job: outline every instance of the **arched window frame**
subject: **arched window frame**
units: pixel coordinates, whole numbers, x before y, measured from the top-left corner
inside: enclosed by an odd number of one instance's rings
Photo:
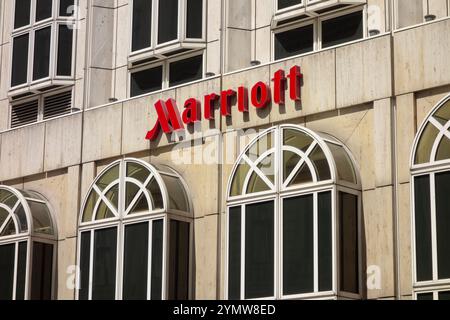
[[[169,248],[171,236],[171,222],[184,222],[189,224],[189,254],[188,295],[190,300],[193,295],[193,275],[192,271],[193,265],[191,250],[193,246],[193,206],[186,182],[176,171],[165,165],[153,165],[139,159],[131,158],[125,158],[113,162],[100,171],[92,183],[83,201],[79,216],[77,262],[81,263],[81,234],[90,232],[89,283],[88,299],[92,300],[92,285],[93,277],[92,273],[94,252],[93,248],[95,231],[117,227],[117,235],[115,289],[115,299],[123,300],[123,261],[125,241],[125,227],[147,222],[149,223],[149,246],[151,242],[151,230],[153,221],[163,221],[162,272],[162,289],[161,296],[163,300],[168,298],[168,280]],[[138,164],[150,172],[142,188],[154,178],[161,192],[163,207],[148,212],[136,213],[129,215],[124,203],[126,182],[139,183],[139,181],[126,176],[126,168],[128,163]],[[114,212],[115,217],[98,220],[93,216],[91,221],[83,223],[83,214],[91,192],[96,189],[104,195],[115,185],[119,186],[118,210],[107,204],[109,209]],[[177,179],[184,194],[186,202],[186,211],[171,208],[169,192],[164,176],[171,177]],[[119,166],[119,178],[114,180],[101,192],[96,185],[103,175],[116,166]],[[76,292],[76,300],[80,299],[80,291],[79,288]],[[151,254],[149,254],[149,274],[150,272]],[[82,275],[77,278],[79,286]],[[95,206],[94,213],[98,208],[99,202]],[[136,198],[128,206],[132,206]]]
[[[9,215],[0,227],[0,235],[6,227],[10,216],[12,218],[15,228],[15,234],[0,237],[0,246],[15,245],[14,262],[14,274],[12,300],[28,300],[32,299],[31,285],[33,270],[33,258],[34,246],[38,243],[52,246],[51,273],[51,278],[50,299],[56,299],[56,293],[55,288],[56,280],[57,240],[58,230],[56,221],[56,217],[53,209],[49,202],[41,195],[32,191],[22,191],[8,186],[2,185],[0,189],[10,193],[17,198],[15,205],[11,208],[0,202],[0,207],[8,211]],[[30,207],[30,202],[39,204],[44,206],[47,210],[49,220],[52,230],[51,234],[40,233],[36,232],[34,223],[33,212]],[[17,278],[19,259],[19,245],[26,242],[25,275],[23,297],[17,297]],[[27,232],[20,232],[18,219],[15,213],[19,206],[23,207],[27,225]]]
[[[415,137],[410,157],[411,187],[411,216],[412,270],[413,298],[417,300],[425,299],[428,294],[434,300],[439,300],[442,294],[450,295],[450,278],[446,279],[439,279],[438,268],[438,260],[437,227],[436,216],[437,212],[436,203],[436,176],[445,173],[450,172],[450,158],[441,160],[437,160],[438,149],[443,139],[450,138],[450,118],[445,124],[441,124],[435,117],[437,113],[445,108],[450,108],[450,95],[448,95],[440,100],[434,108],[430,111],[421,125]],[[417,203],[416,196],[416,179],[421,178],[428,178],[429,196],[430,223],[431,231],[431,264],[432,280],[422,281],[418,280],[417,262],[416,219],[416,207]],[[428,161],[417,161],[419,146],[426,130],[429,125],[433,126],[438,131],[430,149]]]
[[[298,125],[287,124],[270,128],[265,130],[252,139],[240,154],[232,169],[227,188],[226,250],[225,279],[225,298],[229,297],[228,290],[229,234],[230,208],[241,207],[241,256],[245,245],[243,240],[244,236],[245,218],[245,206],[268,201],[273,201],[275,214],[274,229],[275,246],[274,261],[274,295],[266,298],[271,299],[334,299],[340,297],[352,299],[361,299],[363,287],[362,282],[361,217],[362,208],[361,199],[361,181],[356,163],[348,148],[334,137],[323,133],[318,133]],[[317,205],[318,194],[331,192],[332,244],[332,290],[324,292],[318,292],[317,252],[314,258],[314,293],[283,295],[282,266],[282,241],[280,232],[282,223],[282,201],[286,199],[313,194],[314,204],[315,252],[317,244],[317,220],[318,212]],[[292,148],[284,148],[283,143],[283,130],[295,130],[309,135],[313,140],[313,145],[305,152],[305,156],[309,156],[315,146],[319,146],[326,156],[330,169],[330,179],[323,181],[317,181],[300,185],[288,186],[283,180],[283,166],[281,162],[283,150],[289,149],[295,152]],[[340,226],[338,216],[338,210],[340,203],[339,196],[341,192],[357,196],[357,214],[358,224],[357,228],[358,246],[358,294],[347,292],[340,290],[339,278],[340,272],[339,246]],[[271,190],[235,196],[231,195],[233,182],[238,166],[247,159],[246,153],[258,140],[272,132],[275,137],[272,148],[264,152],[263,156],[274,152],[276,156],[274,160],[275,168],[275,183],[269,186]],[[332,153],[328,145],[330,144],[342,147],[351,163],[356,183],[352,183],[339,179],[338,168]],[[241,298],[245,296],[243,279],[245,270],[241,263]],[[253,172],[250,168],[246,181]],[[243,191],[247,186],[247,181],[242,188]],[[253,169],[256,164],[250,165]]]

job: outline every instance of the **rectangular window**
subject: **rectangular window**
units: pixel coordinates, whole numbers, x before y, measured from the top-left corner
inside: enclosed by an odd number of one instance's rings
[[[326,192],[318,194],[318,261],[319,291],[332,291],[332,260],[333,256],[332,249],[332,221],[331,192]]]
[[[79,300],[89,300],[89,284],[90,262],[90,249],[91,231],[88,232],[84,232],[81,234],[80,247],[80,287],[78,295]]]
[[[132,97],[160,90],[162,89],[163,71],[163,67],[161,66],[143,70],[131,73],[131,80],[130,89],[131,91],[130,96]]]
[[[30,24],[31,0],[15,0],[15,6],[14,25],[14,29],[17,29],[26,26]]]
[[[33,80],[36,80],[48,77],[49,76],[50,58],[50,51],[51,31],[51,27],[46,27],[35,32],[34,56],[33,69]]]
[[[186,11],[187,9],[186,26],[186,38],[192,38],[201,39],[203,32],[202,33],[203,25],[203,0],[187,0],[187,5]]]
[[[197,80],[202,79],[203,75],[203,55],[199,55],[194,57],[181,60],[170,63],[169,85],[170,87],[193,81]]]
[[[26,274],[27,252],[27,242],[21,242],[19,243],[18,254],[18,261],[16,281],[16,300],[24,300],[25,298],[25,290]]]
[[[228,300],[239,300],[241,297],[241,230],[241,207],[234,207],[229,209],[229,229],[228,260]]]
[[[168,296],[170,300],[187,300],[189,297],[189,258],[190,236],[189,223],[172,220],[170,222],[170,235],[169,244],[170,248],[169,255],[169,283]]]
[[[53,0],[36,0],[36,15],[35,20],[36,22],[47,19],[52,17],[52,4]]]
[[[150,47],[151,47],[151,38],[152,16],[152,1],[146,0],[133,0],[133,5],[132,42],[132,51],[136,51]]]
[[[95,231],[94,236],[93,270],[92,297],[93,300],[113,300],[115,299],[117,252],[117,228],[111,228]]]
[[[269,202],[254,204],[246,206],[245,221],[245,299],[254,299],[274,296],[274,205],[274,201]]]
[[[58,27],[58,41],[57,64],[57,76],[72,76],[72,56],[73,36],[73,32],[72,28],[65,24],[60,24]]]
[[[62,17],[69,17],[73,15],[74,13],[75,8],[74,7],[74,0],[59,0],[60,4],[59,11],[59,16]]]
[[[277,0],[277,5],[278,5],[277,9],[279,10],[287,8],[293,6],[298,5],[302,3],[302,0]]]
[[[159,0],[158,10],[158,44],[166,43],[167,42],[178,39],[178,0]]]
[[[163,283],[162,279],[163,271],[163,247],[164,225],[164,220],[157,220],[152,222],[152,236],[151,269],[151,300],[162,300],[162,287]]]
[[[435,174],[436,214],[437,252],[438,258],[438,279],[450,279],[450,226],[450,216],[449,212],[450,204],[450,197],[448,196],[450,188],[450,172],[445,172]]]
[[[356,40],[363,38],[363,15],[362,11],[356,12],[334,18],[322,21],[322,48],[325,48]]]
[[[433,297],[433,293],[420,293],[422,294],[417,294],[417,300],[434,300]]]
[[[430,183],[430,179],[428,175],[414,178],[414,191],[415,213],[415,224],[416,268],[416,277],[417,281],[428,281],[433,279],[432,270],[432,246],[431,223]]]
[[[439,292],[439,300],[450,300],[450,291],[441,291],[443,292]]]
[[[314,47],[314,25],[309,25],[282,32],[275,34],[275,58],[276,60],[313,51]]]
[[[34,242],[32,248],[33,246],[33,255],[31,287],[31,300],[50,300],[52,297],[52,282],[53,260],[53,245],[49,244]]]
[[[358,200],[357,196],[341,192],[339,193],[340,199],[340,266],[341,282],[340,280],[341,291],[352,293],[359,293],[358,264]]]
[[[313,218],[314,214],[313,203],[313,194],[301,197],[291,198],[283,200],[283,294],[288,295],[314,292],[314,255],[313,251],[314,245],[314,229]]]
[[[13,48],[12,71],[12,77],[11,86],[16,86],[27,82],[28,66],[28,58],[29,38],[29,34],[23,34],[25,35],[18,36],[13,39]]]
[[[1,269],[0,276],[0,300],[12,300],[13,296],[14,269],[15,261],[15,244],[11,244],[5,245],[0,246],[0,271]]]

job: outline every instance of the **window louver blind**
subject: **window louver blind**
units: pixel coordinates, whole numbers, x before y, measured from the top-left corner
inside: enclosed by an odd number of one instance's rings
[[[70,113],[71,112],[72,92],[68,91],[52,96],[48,96],[44,98],[43,107],[43,119],[45,120],[54,117]]]
[[[32,123],[37,122],[38,118],[38,106],[39,104],[37,99],[30,101],[24,103],[12,106],[11,117],[11,128],[13,128],[21,126]]]

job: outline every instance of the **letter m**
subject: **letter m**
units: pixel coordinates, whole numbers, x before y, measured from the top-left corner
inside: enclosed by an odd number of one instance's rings
[[[152,141],[156,139],[161,129],[162,129],[164,133],[170,133],[179,130],[184,129],[178,109],[176,103],[175,99],[168,99],[167,101],[159,100],[155,103],[155,107],[158,117],[153,129],[148,132],[145,139]]]

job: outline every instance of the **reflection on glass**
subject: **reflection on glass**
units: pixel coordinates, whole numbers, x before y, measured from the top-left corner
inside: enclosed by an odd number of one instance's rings
[[[436,159],[436,161],[438,161],[450,159],[450,139],[445,136],[444,136],[441,141],[437,150]]]
[[[283,151],[283,164],[284,162],[283,171],[283,181],[285,182],[286,180],[290,175],[298,163],[301,159],[301,157],[295,153],[294,153],[290,151]]]
[[[304,133],[294,130],[290,130],[286,129],[285,131],[284,129],[283,141],[284,145],[291,146],[300,150],[304,152],[306,152],[313,142],[313,139],[308,135]]]
[[[289,184],[289,186],[298,185],[313,182],[313,178],[308,166],[305,164],[303,164]]]
[[[311,153],[310,158],[315,168],[318,180],[319,181],[323,181],[331,179],[331,176],[329,164],[327,159],[321,147],[320,146],[316,146],[313,152]]]
[[[185,193],[184,188],[179,178],[166,175],[162,174],[161,176],[166,186],[169,199],[169,208],[172,209],[186,212],[189,211],[189,206],[187,197]]]
[[[269,186],[265,183],[263,179],[255,172],[253,172],[249,180],[248,186],[246,192],[248,194],[266,191],[270,190]]]
[[[419,164],[426,163],[430,161],[431,151],[434,143],[439,131],[435,126],[430,123],[428,123],[425,128],[422,134],[417,147],[415,158],[415,164]]]
[[[267,134],[259,138],[249,149],[246,153],[247,157],[253,162],[254,162],[265,152],[273,148],[273,132],[268,132]]]
[[[230,196],[236,196],[241,195],[243,191],[243,187],[245,179],[250,169],[250,167],[243,159],[239,165],[238,165],[234,175],[233,180],[231,185],[231,189]]]
[[[150,196],[152,203],[152,208],[150,209],[154,210],[163,209],[164,205],[163,204],[163,200],[162,196],[161,189],[157,181],[153,178],[147,186],[147,189],[150,194]]]
[[[28,231],[28,227],[26,213],[21,203],[17,208],[15,212],[19,225],[19,232],[21,233],[25,233]]]
[[[444,125],[449,121],[450,121],[450,101],[447,101],[433,116],[434,118]]]
[[[16,232],[15,226],[12,218],[10,217],[5,227],[0,235],[0,237],[12,235],[14,235]]]
[[[43,234],[52,235],[54,234],[53,226],[51,221],[51,217],[50,213],[46,204],[38,202],[32,201],[27,201],[33,218],[33,230],[35,233],[39,233]]]
[[[98,198],[98,194],[97,193],[95,190],[91,190],[90,194],[86,202],[83,214],[83,218],[82,220],[83,222],[87,222],[92,221],[93,215],[93,211],[97,202]]]
[[[275,155],[276,154],[272,153],[262,160],[257,166],[266,177],[273,183],[274,183],[275,162]]]
[[[2,226],[9,214],[9,212],[3,208],[0,208],[0,227]]]
[[[146,180],[150,174],[149,170],[143,166],[139,164],[131,162],[130,161],[127,165],[126,173],[127,177],[133,178],[139,181],[144,184]]]
[[[9,191],[3,189],[1,190],[0,191],[0,203],[1,203],[7,206],[12,209],[15,205],[17,203],[18,199],[14,194]]]
[[[357,184],[356,174],[354,170],[352,162],[344,148],[340,146],[326,142],[332,154],[336,164],[338,176],[339,180],[341,180]]]
[[[119,174],[120,168],[119,164],[116,164],[116,165],[103,174],[97,182],[96,184],[102,191],[108,187],[112,182],[119,178]]]

